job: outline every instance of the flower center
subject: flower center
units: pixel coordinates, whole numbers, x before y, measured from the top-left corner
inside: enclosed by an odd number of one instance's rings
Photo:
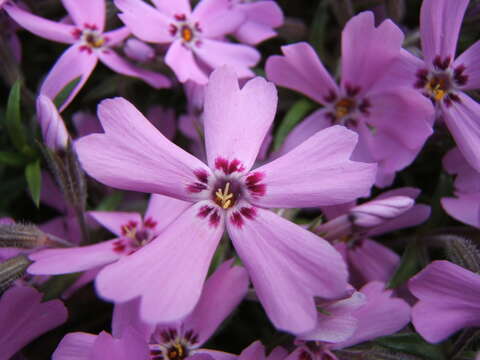
[[[201,42],[198,35],[202,32],[198,21],[193,24],[188,21],[185,14],[177,14],[173,16],[175,17],[176,22],[170,24],[169,29],[170,34],[174,37],[176,37],[181,40],[184,45],[193,46],[200,46]]]
[[[445,74],[438,74],[440,75],[435,75],[431,77],[431,78],[426,85],[425,88],[432,98],[438,101],[442,100],[448,92],[450,88],[450,81],[449,77]]]
[[[105,43],[105,41],[104,37],[99,34],[91,33],[87,33],[84,38],[86,43],[92,47],[94,48],[98,48],[102,47]]]
[[[226,209],[230,208],[235,204],[236,198],[232,192],[230,190],[230,182],[226,182],[226,183],[223,189],[219,187],[215,193],[215,200],[214,198],[215,203],[220,206],[224,209]]]
[[[188,351],[186,347],[182,344],[177,342],[169,346],[166,351],[166,355],[167,359],[172,360],[182,360],[186,358],[188,354]]]
[[[193,30],[187,25],[183,25],[181,29],[181,36],[184,41],[185,42],[191,42],[194,36]]]
[[[340,119],[346,116],[354,111],[356,107],[356,103],[355,100],[348,98],[342,98],[342,99],[336,102],[334,106],[335,112],[335,118]]]

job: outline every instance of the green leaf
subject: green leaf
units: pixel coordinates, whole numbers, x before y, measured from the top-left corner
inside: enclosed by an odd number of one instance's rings
[[[12,143],[20,152],[24,153],[28,152],[28,148],[26,137],[26,130],[21,121],[20,103],[21,97],[21,83],[18,79],[13,86],[10,92],[8,99],[6,113],[5,124]]]
[[[53,101],[53,102],[58,109],[63,105],[68,98],[71,93],[76,87],[80,81],[81,80],[81,76],[79,76],[68,83],[55,97]]]
[[[98,206],[97,205],[96,211],[113,211],[117,209],[121,202],[123,198],[123,193],[118,191],[104,198]]]
[[[80,277],[81,273],[72,273],[68,274],[55,276],[52,276],[45,282],[40,286],[40,291],[44,293],[43,301],[47,301],[59,298],[66,290],[72,286],[75,282]]]
[[[419,251],[417,243],[414,239],[408,243],[408,244],[402,256],[400,264],[395,273],[390,280],[387,286],[389,288],[396,288],[404,283],[420,270]]]
[[[278,150],[281,146],[286,137],[290,132],[315,106],[310,100],[306,99],[301,99],[295,103],[282,120],[275,135],[274,142],[274,150]]]
[[[23,167],[27,161],[27,158],[16,152],[4,151],[0,151],[0,164],[3,164],[8,166]]]
[[[25,176],[33,201],[37,207],[39,206],[41,187],[41,173],[40,162],[41,161],[37,160],[28,164],[25,169]]]
[[[443,351],[441,345],[430,344],[425,341],[416,333],[403,333],[385,337],[377,338],[375,342],[387,348],[411,354],[420,356],[425,359],[440,360],[446,359]]]

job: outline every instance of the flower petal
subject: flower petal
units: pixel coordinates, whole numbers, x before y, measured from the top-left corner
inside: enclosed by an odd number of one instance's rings
[[[42,303],[41,304],[42,294],[33,288],[22,286],[16,286],[7,290],[0,299],[0,347],[3,359],[8,359],[28,343],[42,334],[58,326],[67,320],[67,311],[61,300],[54,300]]]
[[[245,21],[246,17],[245,13],[230,10],[229,7],[228,1],[208,0],[204,0],[197,5],[192,15],[192,21],[198,21],[201,27],[203,38],[219,38],[232,33]]]
[[[172,36],[169,32],[169,26],[172,21],[167,15],[163,14],[143,1],[135,0],[115,0],[114,2],[117,8],[123,12],[117,16],[124,22],[134,35],[144,41],[156,43],[168,43],[172,41]]]
[[[154,229],[156,234],[158,234],[162,232],[180,216],[186,210],[191,206],[190,202],[181,201],[174,198],[156,194],[152,194],[145,215],[145,220],[152,219],[156,224]]]
[[[223,67],[213,72],[205,93],[204,120],[205,138],[208,162],[211,168],[215,168],[217,158],[223,158],[230,161],[236,160],[240,161],[246,171],[251,168],[257,156],[263,141],[273,121],[277,103],[277,96],[274,84],[266,82],[263,78],[258,77],[246,83],[243,89],[239,89],[237,77],[231,68]]]
[[[197,63],[193,55],[192,50],[183,45],[181,41],[176,40],[170,46],[165,56],[165,62],[174,72],[180,82],[184,82],[191,80],[199,84],[206,84],[208,80],[207,76]]]
[[[37,117],[41,127],[43,139],[46,146],[53,150],[65,150],[69,139],[69,135],[62,118],[61,117],[52,101],[47,97],[41,94],[37,99],[36,105],[37,113]]]
[[[352,315],[353,311],[365,303],[365,296],[359,292],[355,292],[351,297],[337,301],[329,305],[321,308],[329,315],[318,312],[318,318],[316,327],[312,330],[306,333],[300,334],[297,338],[308,341],[308,340],[335,343],[344,341],[351,337],[357,328],[357,319]]]
[[[86,172],[99,181],[115,188],[152,193],[158,193],[178,198],[184,200],[198,200],[198,192],[188,191],[190,185],[195,184],[198,180],[194,172],[200,170],[208,175],[210,171],[204,164],[165,138],[133,105],[123,98],[116,98],[102,101],[98,108],[98,115],[106,133],[89,135],[78,140],[75,145],[82,165]]]
[[[480,171],[480,153],[478,150],[480,147],[480,118],[478,115],[480,112],[480,104],[479,104],[464,93],[458,93],[460,101],[459,103],[453,101],[450,107],[443,107],[443,113],[445,122],[455,140],[458,147],[469,164],[478,171]]]
[[[361,86],[361,91],[365,92],[377,81],[383,76],[396,57],[400,55],[400,51],[404,37],[403,32],[390,20],[385,20],[377,27],[375,27],[374,13],[367,11],[359,14],[350,19],[346,25],[342,33],[342,57],[341,61],[342,79],[342,83],[343,87],[349,86]]]
[[[326,104],[325,98],[332,94],[338,95],[338,87],[319,59],[313,48],[306,42],[294,44],[281,47],[284,56],[272,56],[268,58],[265,67],[268,79],[278,85],[292,89],[304,94],[321,104]]]
[[[100,32],[103,32],[105,23],[105,0],[85,0],[81,1],[75,0],[62,0],[63,5],[66,9],[75,24],[82,27],[86,24],[91,25],[95,25]]]
[[[223,232],[223,220],[220,216],[216,225],[209,224],[210,219],[203,217],[201,209],[207,202],[199,202],[188,209],[170,226],[158,237],[135,253],[103,269],[97,277],[96,287],[100,296],[118,302],[125,302],[141,295],[141,318],[151,323],[176,321],[191,312],[198,301],[211,259]]]
[[[121,338],[126,330],[129,328],[135,329],[139,334],[143,335],[144,339],[148,341],[155,328],[155,325],[147,323],[141,320],[139,311],[140,307],[140,298],[135,298],[135,299],[115,305],[112,318],[112,335],[116,338]]]
[[[480,41],[477,41],[465,51],[455,60],[454,67],[455,68],[462,65],[465,67],[464,76],[465,74],[468,78],[466,85],[461,88],[467,90],[472,90],[480,88]]]
[[[72,25],[66,24],[45,19],[32,14],[9,2],[5,4],[4,9],[12,19],[16,21],[20,26],[41,37],[54,41],[70,44],[74,43],[76,40],[72,33],[76,28]]]
[[[172,17],[176,14],[182,15],[180,14],[188,15],[191,13],[190,0],[151,0],[154,4],[159,10]]]
[[[367,301],[365,305],[356,310],[353,314],[358,320],[358,325],[354,335],[344,342],[334,345],[333,348],[337,349],[351,346],[366,341],[374,339],[378,337],[392,334],[400,330],[408,324],[410,320],[410,307],[403,299],[392,297],[392,290],[385,290],[385,284],[380,282],[370,282],[359,291],[366,295]]]
[[[480,193],[473,194],[459,194],[457,198],[442,198],[441,201],[442,206],[447,213],[451,216],[457,220],[475,227],[480,229]]]
[[[64,337],[58,345],[55,351],[52,356],[52,360],[90,360],[93,347],[96,340],[97,336],[92,334],[81,332],[77,332],[73,333],[70,333],[64,336]]]
[[[413,308],[412,313],[412,321],[418,333],[429,342],[436,343],[441,341],[462,328],[480,325],[480,313],[478,300],[480,296],[480,276],[448,261],[434,261],[410,280],[408,285],[409,289],[419,300]]]
[[[109,46],[113,46],[118,44],[124,41],[131,33],[129,28],[125,26],[124,26],[117,29],[104,33],[104,35],[107,41],[107,45]]]
[[[107,50],[105,51],[100,51],[98,55],[101,61],[107,66],[113,70],[121,74],[125,75],[139,78],[143,80],[153,87],[157,89],[162,88],[166,88],[171,86],[170,80],[165,76],[159,73],[147,70],[136,66],[119,56],[115,51],[111,50]]]
[[[44,275],[64,274],[83,271],[111,263],[119,259],[123,254],[114,250],[114,243],[116,239],[92,245],[72,248],[51,249],[41,250],[30,255],[30,259],[35,262],[26,270],[31,274]]]
[[[247,293],[249,281],[247,273],[244,268],[237,266],[232,266],[234,260],[229,260],[221,265],[207,280],[203,288],[202,294],[192,313],[187,318],[182,321],[185,330],[192,329],[198,336],[199,347],[210,338],[220,325],[232,312],[240,303]]]
[[[317,296],[322,298],[333,299],[344,296],[347,291],[347,273],[345,264],[340,254],[329,244],[325,240],[277,215],[270,211],[259,208],[254,208],[254,214],[252,219],[246,219],[241,226],[230,221],[227,222],[227,228],[237,251],[247,269],[258,296],[273,324],[280,329],[295,333],[301,333],[311,330],[316,324],[317,312],[313,298]]]
[[[204,38],[201,41],[201,45],[197,46],[194,51],[197,56],[212,69],[216,69],[222,66],[227,65],[233,68],[239,78],[249,78],[254,76],[254,73],[249,69],[256,65],[260,59],[260,53],[254,48],[250,46],[241,44],[231,43],[223,41]]]
[[[424,0],[422,4],[420,15],[420,33],[423,53],[425,61],[429,67],[433,67],[433,61],[436,56],[440,56],[442,61],[448,56],[452,61],[455,56],[455,52],[461,25],[465,11],[468,5],[469,0],[458,0],[453,2],[449,0]]]
[[[256,173],[264,174],[262,182],[266,188],[265,195],[251,199],[252,203],[264,207],[309,207],[344,203],[369,194],[370,188],[375,181],[376,165],[357,162],[348,160],[357,142],[357,135],[343,126],[332,126],[317,133],[285,155],[255,170]]]
[[[53,68],[50,70],[41,87],[40,93],[52,99],[56,97],[66,85],[76,78],[80,76],[81,78],[77,85],[71,92],[68,97],[59,109],[60,113],[70,103],[83,86],[88,79],[96,64],[98,59],[96,55],[83,50],[81,44],[75,44],[68,48],[57,61]]]
[[[361,245],[353,248],[348,251],[348,261],[351,268],[351,272],[355,272],[355,278],[361,278],[362,285],[371,281],[381,281],[386,282],[392,277],[400,262],[400,257],[394,252],[388,248],[370,239],[363,239]]]

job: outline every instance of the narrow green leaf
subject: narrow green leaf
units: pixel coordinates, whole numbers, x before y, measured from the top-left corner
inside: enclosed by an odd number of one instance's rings
[[[375,342],[387,348],[388,348],[407,353],[420,356],[425,359],[440,360],[446,359],[443,351],[440,345],[429,344],[416,333],[403,333],[389,336],[376,339]]]
[[[39,205],[41,189],[41,174],[40,161],[36,160],[26,166],[25,171],[25,177],[27,181],[28,187],[32,197],[33,201],[38,208]]]
[[[81,80],[81,76],[79,76],[68,83],[55,97],[53,101],[53,102],[58,109],[63,105],[68,98],[71,93],[76,87],[80,81]]]
[[[405,283],[406,281],[420,270],[419,251],[416,241],[412,239],[408,244],[402,256],[400,264],[395,273],[390,280],[387,286],[389,288],[396,288],[401,285]]]
[[[45,282],[40,286],[40,291],[44,293],[43,301],[47,301],[59,298],[63,293],[75,283],[81,274],[82,273],[72,273],[68,274],[55,276],[52,276]]]
[[[96,210],[99,211],[113,211],[117,209],[121,202],[123,198],[123,194],[124,193],[117,191],[112,194],[104,198],[98,206],[97,206]]]
[[[275,135],[274,142],[274,150],[278,150],[281,146],[286,137],[290,132],[315,106],[310,100],[306,99],[301,99],[295,103],[282,120]]]
[[[26,131],[21,121],[20,103],[21,99],[21,83],[18,79],[13,86],[10,92],[8,99],[6,113],[5,124],[9,135],[13,145],[21,152],[28,151],[28,147],[26,137]]]
[[[28,161],[27,158],[16,152],[4,151],[0,151],[0,164],[3,164],[9,166],[22,167],[26,165],[24,164]]]

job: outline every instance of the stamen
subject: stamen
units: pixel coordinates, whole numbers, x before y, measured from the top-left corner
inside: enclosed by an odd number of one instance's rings
[[[193,33],[192,29],[188,26],[186,26],[186,25],[182,27],[181,32],[182,39],[186,42],[190,42],[193,38]]]
[[[230,184],[231,183],[227,182],[224,189],[218,188],[218,189],[215,194],[216,196],[216,200],[219,201],[223,209],[227,209],[232,205],[233,197],[233,193],[230,192]]]

